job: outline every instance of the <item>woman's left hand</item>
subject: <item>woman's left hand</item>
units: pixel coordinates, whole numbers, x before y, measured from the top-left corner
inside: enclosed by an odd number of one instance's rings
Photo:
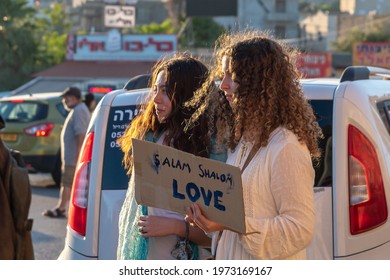
[[[183,220],[178,220],[160,216],[153,216],[141,216],[138,223],[139,229],[143,237],[160,237],[175,234],[182,228],[179,227],[184,227]]]
[[[194,204],[189,207],[188,206],[186,220],[187,221],[192,224],[194,224],[198,227],[203,230],[205,234],[207,234],[220,230],[228,229],[228,228],[221,224],[212,221],[206,218],[203,214],[200,208],[197,204]]]

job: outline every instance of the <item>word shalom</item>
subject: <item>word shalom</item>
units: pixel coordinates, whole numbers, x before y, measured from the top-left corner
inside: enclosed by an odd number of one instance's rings
[[[176,169],[187,172],[190,174],[192,171],[191,165],[178,159],[171,158],[165,157],[160,158],[160,155],[157,153],[153,155],[154,167],[158,175],[160,168],[165,167]],[[198,164],[198,176],[201,178],[213,179],[221,182],[226,183],[231,187],[233,186],[233,180],[231,174],[219,173],[215,171],[205,168],[203,164]]]

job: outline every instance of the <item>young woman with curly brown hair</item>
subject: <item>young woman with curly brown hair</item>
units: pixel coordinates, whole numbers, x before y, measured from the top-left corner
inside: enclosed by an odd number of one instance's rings
[[[313,238],[315,220],[313,187],[315,175],[311,160],[321,156],[317,143],[322,134],[311,107],[305,99],[299,81],[299,74],[295,66],[294,51],[266,34],[255,31],[247,31],[222,35],[217,41],[215,60],[209,79],[221,81],[220,87],[229,101],[233,112],[233,127],[228,124],[231,117],[226,116],[226,121],[218,123],[216,129],[218,133],[217,142],[225,142],[227,133],[228,158],[227,163],[242,168],[251,150],[258,149],[252,159],[242,173],[243,195],[245,211],[246,234],[237,233],[222,225],[209,220],[203,215],[198,205],[194,204],[188,210],[187,220],[194,223],[208,233],[213,233],[213,247],[216,252],[216,259],[305,259],[307,247]],[[201,89],[190,103],[194,106],[207,93],[205,89]],[[201,109],[193,115],[192,121],[202,114]]]
[[[171,147],[200,156],[226,161],[226,152],[213,149],[213,145],[208,128],[209,121],[207,115],[201,116],[196,125],[184,131],[185,120],[194,113],[195,108],[186,108],[183,104],[192,98],[194,93],[205,81],[208,75],[208,69],[201,61],[187,54],[178,54],[171,58],[165,58],[156,63],[153,70],[152,79],[152,89],[149,100],[139,114],[132,122],[119,142],[121,148],[124,152],[124,163],[130,175],[133,169],[132,144],[131,138],[142,139]],[[119,222],[119,236],[117,254],[117,259],[176,259],[171,253],[179,238],[185,238],[187,226],[183,215],[175,212],[156,208],[137,205],[134,196],[135,185],[134,180],[135,176],[131,176],[125,200],[120,213]],[[211,240],[199,228],[189,227],[189,240],[195,244],[210,246]],[[197,246],[193,246],[195,258]]]

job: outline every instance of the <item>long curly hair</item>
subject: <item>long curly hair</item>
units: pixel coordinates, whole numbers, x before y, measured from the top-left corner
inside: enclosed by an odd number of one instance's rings
[[[226,115],[224,122],[222,117],[216,125],[218,143],[226,141],[228,147],[234,150],[241,138],[254,143],[259,147],[267,145],[271,133],[278,127],[282,126],[296,134],[300,142],[306,144],[313,158],[318,158],[321,154],[318,145],[318,140],[322,137],[322,131],[317,122],[311,106],[304,97],[300,82],[300,76],[295,63],[298,55],[298,51],[271,37],[268,33],[254,30],[243,31],[223,34],[217,39],[209,77],[209,81],[221,81],[223,77],[222,60],[225,56],[230,58],[229,71],[232,75],[232,79],[238,82],[237,96],[232,106],[233,116]],[[206,86],[197,91],[195,98],[190,103],[194,106],[208,95]],[[192,119],[192,121],[203,114],[206,110],[204,105],[199,107]]]
[[[140,109],[141,112],[132,122],[118,142],[124,154],[123,163],[129,175],[133,166],[132,147],[131,138],[144,139],[147,132],[152,132],[154,136],[159,135],[162,131],[166,131],[165,137],[163,143],[183,151],[191,153],[198,156],[208,157],[211,145],[207,127],[208,121],[206,116],[199,119],[196,124],[184,132],[183,128],[186,124],[186,120],[196,111],[196,107],[191,108],[183,106],[185,102],[192,98],[195,91],[204,83],[208,76],[208,69],[203,62],[187,53],[178,53],[171,57],[167,57],[163,58],[156,63],[152,70],[151,86],[155,84],[158,73],[165,70],[166,76],[166,90],[172,104],[172,112],[167,118],[164,123],[160,123],[157,117],[153,100],[154,92],[151,90],[143,105]]]

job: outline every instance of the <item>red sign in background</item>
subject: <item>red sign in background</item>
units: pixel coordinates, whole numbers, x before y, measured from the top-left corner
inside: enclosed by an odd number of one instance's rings
[[[390,69],[390,42],[359,42],[354,44],[353,49],[353,65],[363,65],[381,67]]]
[[[301,73],[303,78],[313,78],[326,77],[330,77],[332,72],[331,67],[332,62],[330,53],[304,53],[300,55],[297,64],[298,68]]]

